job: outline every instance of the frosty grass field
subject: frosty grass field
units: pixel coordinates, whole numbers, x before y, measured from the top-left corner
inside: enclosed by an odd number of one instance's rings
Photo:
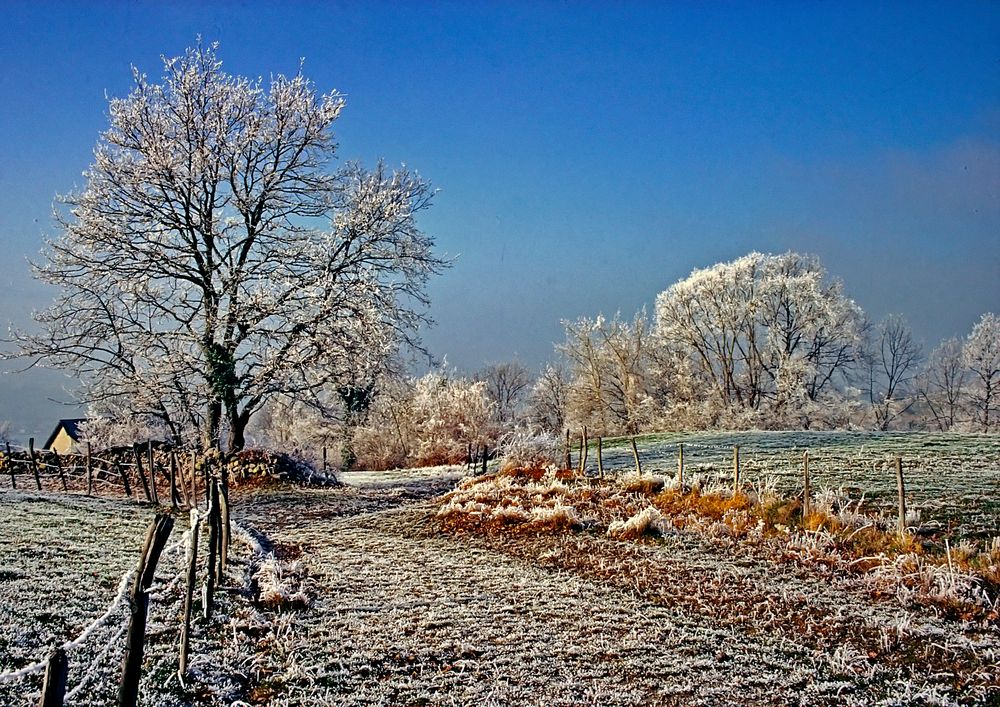
[[[603,533],[482,535],[449,533],[440,525],[441,494],[454,486],[465,470],[444,468],[420,471],[345,474],[342,489],[265,488],[234,495],[233,513],[240,526],[220,610],[210,623],[195,626],[191,683],[182,687],[174,676],[186,518],[179,517],[155,584],[141,704],[395,705],[470,704],[630,705],[635,704],[995,704],[1000,698],[998,621],[958,621],[870,579],[797,562],[776,562],[739,542],[680,530],[646,541],[619,540]],[[69,705],[112,704],[121,661],[126,608],[114,598],[134,563],[153,508],[124,500],[1,490],[0,506],[0,676],[42,659],[53,645],[75,638],[108,611],[108,618],[70,651]],[[676,473],[676,442],[685,442],[686,474],[730,478],[733,444],[740,444],[744,481],[761,485],[766,475],[791,494],[798,489],[802,451],[809,448],[814,486],[846,487],[880,507],[894,504],[895,480],[889,460],[898,453],[906,462],[908,492],[922,519],[976,539],[997,534],[1000,441],[982,435],[749,433],[645,436],[637,440],[646,473]],[[40,676],[0,681],[0,705],[36,705]],[[631,469],[634,461],[627,439],[604,444],[606,468]]]
[[[850,495],[886,512],[895,508],[897,490],[893,458],[902,457],[908,504],[920,512],[920,522],[951,528],[958,537],[989,538],[1000,534],[1000,436],[967,434],[841,432],[779,432],[648,434],[637,438],[637,446],[645,471],[673,476],[677,473],[678,442],[684,445],[685,473],[728,482],[732,477],[733,445],[740,445],[741,479],[748,484],[773,481],[779,491],[794,493],[802,491],[802,454],[808,450],[810,475],[814,488],[846,489]],[[608,469],[634,470],[634,461],[628,440],[621,439],[604,442],[604,463]],[[587,466],[596,467],[595,451],[592,446]]]

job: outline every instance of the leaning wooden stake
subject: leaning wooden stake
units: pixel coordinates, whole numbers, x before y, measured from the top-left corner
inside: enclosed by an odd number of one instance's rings
[[[141,483],[147,501],[152,502],[153,498],[150,492],[149,483],[148,485],[142,465],[141,454],[140,456],[138,445],[134,445],[133,448],[133,454],[136,473]]]
[[[61,461],[60,457],[57,451],[53,450],[55,459],[56,465],[63,489],[64,491],[68,491],[68,486],[64,470]]]
[[[221,526],[220,539],[220,574],[219,579],[221,583],[221,570],[228,565],[228,554],[230,543],[230,520],[228,486],[228,472],[226,466],[222,464],[219,499],[220,504],[220,522]]]
[[[156,480],[153,448],[153,444],[152,440],[148,440],[147,448],[148,452],[148,459],[149,477],[154,505],[155,504],[159,505],[157,486]]]
[[[604,473],[602,447],[602,437],[598,435],[597,440],[597,458],[599,478],[603,480],[604,478]]]
[[[898,531],[901,536],[906,534],[906,510],[905,489],[902,460],[900,456],[896,456],[894,461],[896,474],[898,495]]]
[[[6,462],[8,466],[11,480],[11,487],[16,490],[16,485],[13,455],[11,449],[9,442],[5,442],[6,452]]]
[[[628,438],[632,443],[632,458],[635,459],[635,473],[642,477],[642,464],[639,460],[639,448],[635,446],[635,434]]]
[[[588,431],[586,426],[584,425],[580,439],[580,454],[579,475],[583,477],[586,473],[586,467],[589,449],[588,442]]]
[[[87,496],[92,495],[93,491],[93,477],[92,454],[92,447],[90,442],[86,442],[85,464],[87,483]]]
[[[684,450],[683,443],[679,443],[678,448],[678,487],[682,493],[684,489]]]
[[[116,461],[115,460],[114,464],[118,471],[123,484],[126,495],[130,498],[132,498],[132,493],[128,478],[127,473],[123,465]]]
[[[63,707],[64,701],[68,671],[68,660],[63,647],[55,647],[49,656],[46,668],[39,707]]]
[[[189,651],[189,644],[190,628],[194,597],[194,590],[197,579],[197,558],[200,524],[200,520],[197,508],[192,508],[190,512],[191,529],[188,547],[188,562],[186,582],[186,590],[183,613],[179,650],[179,661],[178,674],[182,681],[186,674]]]
[[[740,492],[740,447],[737,445],[733,447],[733,494],[735,495]]]
[[[565,454],[564,465],[566,470],[572,469],[571,446],[571,434],[568,427],[565,432]]]
[[[34,448],[34,437],[29,438],[29,454],[30,462],[36,483],[37,490],[41,491],[42,489],[40,479],[36,454]]]
[[[197,464],[197,454],[193,449],[191,452],[191,467],[190,471],[191,493],[191,504],[194,508],[198,506],[198,487]]]
[[[202,593],[203,615],[205,620],[211,619],[214,607],[214,595],[216,580],[216,571],[218,546],[220,531],[218,519],[219,512],[217,483],[213,478],[209,484],[208,520],[209,536],[206,576]]]
[[[142,664],[149,599],[148,590],[152,584],[159,559],[174,524],[173,516],[165,514],[158,514],[148,529],[130,596],[130,614],[118,701],[119,707],[136,707]]]
[[[178,504],[179,496],[177,480],[177,466],[175,452],[171,449],[169,453],[169,478],[171,505],[174,510],[178,510]]]
[[[487,471],[488,459],[488,454],[489,450],[487,445],[484,445],[482,455],[482,474],[486,475]]]
[[[804,492],[802,514],[803,524],[805,524],[806,520],[811,513],[811,493],[809,469],[809,454],[807,450],[803,456],[803,482]]]

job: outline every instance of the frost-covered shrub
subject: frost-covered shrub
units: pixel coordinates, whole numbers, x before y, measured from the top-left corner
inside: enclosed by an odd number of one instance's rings
[[[465,462],[470,447],[486,446],[496,448],[498,432],[493,419],[493,406],[488,397],[485,382],[475,381],[442,370],[431,372],[414,380],[397,382],[387,386],[375,397],[365,424],[354,429],[352,447],[358,468],[379,469],[461,463]]]
[[[311,603],[311,599],[306,590],[307,571],[299,560],[288,563],[280,561],[272,553],[264,559],[253,576],[259,591],[258,602],[265,607],[273,609],[296,609],[307,608]]]
[[[560,442],[554,435],[548,432],[538,432],[523,428],[518,428],[500,440],[500,468],[504,471],[516,469],[545,469],[558,466],[560,453]]]
[[[625,520],[614,521],[608,526],[607,535],[619,539],[635,539],[650,534],[663,534],[668,527],[662,513],[655,506],[650,506]]]

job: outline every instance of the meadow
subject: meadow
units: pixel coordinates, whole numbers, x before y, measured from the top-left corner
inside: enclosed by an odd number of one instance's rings
[[[949,532],[957,538],[987,539],[1000,534],[1000,437],[993,435],[904,432],[749,432],[660,433],[636,437],[636,444],[644,472],[677,477],[679,445],[683,444],[686,480],[699,479],[726,484],[732,481],[734,445],[740,447],[741,480],[748,485],[771,485],[780,493],[795,494],[802,491],[803,453],[808,452],[812,489],[841,490],[870,510],[886,513],[895,513],[897,489],[894,462],[896,455],[902,458],[908,506],[920,512],[920,525]],[[634,461],[629,438],[603,440],[603,461],[606,470],[634,473]],[[590,444],[588,471],[596,473],[596,445]]]

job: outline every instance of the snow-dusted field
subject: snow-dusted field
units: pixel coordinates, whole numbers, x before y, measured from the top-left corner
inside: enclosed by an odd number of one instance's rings
[[[847,488],[855,498],[863,497],[873,505],[888,510],[895,508],[896,482],[893,458],[898,455],[903,459],[908,498],[912,507],[921,511],[921,521],[952,527],[957,535],[984,538],[1000,534],[1000,438],[996,435],[917,433],[832,432],[707,432],[646,435],[637,438],[637,447],[645,471],[673,475],[677,474],[678,444],[683,442],[686,474],[728,480],[732,478],[733,445],[740,445],[741,478],[750,485],[773,479],[779,490],[791,493],[801,491],[803,453],[808,450],[813,488]],[[631,447],[627,439],[605,440],[603,457],[606,470],[635,470]],[[596,448],[591,446],[588,462],[588,473],[597,473]]]
[[[672,531],[653,541],[622,541],[597,533],[482,535],[444,532],[438,520],[439,494],[454,485],[456,470],[347,475],[345,488],[260,490],[233,498],[233,518],[247,529],[249,542],[239,544],[219,617],[196,631],[193,662],[198,685],[181,688],[174,675],[181,550],[166,554],[160,567],[143,690],[144,704],[394,705],[399,704],[598,704],[985,704],[1000,697],[1000,639],[994,626],[972,626],[936,618],[932,609],[901,605],[894,596],[877,597],[856,578],[768,560],[738,543],[718,543],[692,532]],[[112,604],[120,578],[133,566],[151,509],[135,504],[68,496],[1,492],[0,503],[0,674],[44,656],[51,644],[73,638]],[[112,703],[120,665],[124,606],[71,657],[71,690],[91,664],[99,666],[69,704]],[[0,683],[0,704],[27,705],[37,702],[38,677]],[[277,610],[252,601],[264,589],[295,602]],[[62,570],[52,573],[42,559],[63,559]],[[181,540],[185,522],[179,518],[171,543]]]

